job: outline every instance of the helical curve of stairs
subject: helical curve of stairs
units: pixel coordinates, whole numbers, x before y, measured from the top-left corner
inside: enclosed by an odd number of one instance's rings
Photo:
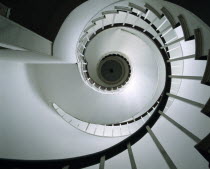
[[[111,169],[116,168],[129,169],[151,169],[155,168],[168,169],[209,169],[210,127],[210,58],[209,46],[210,38],[210,28],[201,20],[191,12],[175,4],[161,0],[89,0],[79,6],[71,12],[62,25],[53,43],[39,36],[4,17],[0,16],[0,79],[1,83],[0,96],[0,168],[28,169],[32,168],[71,169],[83,168],[92,169]]]

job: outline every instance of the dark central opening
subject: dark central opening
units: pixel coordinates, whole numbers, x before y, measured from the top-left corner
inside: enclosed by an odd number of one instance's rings
[[[128,61],[122,56],[118,54],[111,54],[106,56],[98,63],[97,72],[98,76],[102,82],[98,82],[101,83],[103,87],[109,88],[116,88],[121,87],[126,84],[130,76],[130,66]]]
[[[112,69],[110,69],[110,73],[113,73],[115,71]]]
[[[122,77],[123,72],[122,68],[123,70],[121,63],[119,61],[115,60],[108,60],[106,61],[105,61],[101,67],[101,74],[104,79],[109,82],[115,82],[121,79]]]

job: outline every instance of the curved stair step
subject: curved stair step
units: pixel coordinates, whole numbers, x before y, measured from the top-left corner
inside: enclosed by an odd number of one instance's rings
[[[176,22],[170,12],[169,12],[164,6],[161,10],[166,17],[170,23],[173,29],[176,28]]]
[[[182,28],[184,34],[185,40],[189,40],[190,38],[190,34],[187,23],[183,15],[179,15],[178,18],[180,24]]]
[[[162,15],[155,9],[150,5],[146,3],[145,6],[147,9],[151,11],[160,19],[162,18]]]
[[[210,49],[209,51],[209,55],[208,53],[206,68],[204,73],[203,78],[201,82],[203,84],[210,86]]]

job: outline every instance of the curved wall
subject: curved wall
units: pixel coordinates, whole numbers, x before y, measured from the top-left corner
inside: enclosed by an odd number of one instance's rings
[[[26,67],[26,65],[19,63],[0,62],[0,79],[1,83],[0,92],[0,135],[1,139],[0,144],[0,158],[19,159],[31,159],[36,160],[43,159],[58,159],[67,158],[89,154],[103,150],[117,143],[126,137],[114,138],[106,138],[94,136],[80,131],[62,120],[53,109],[43,101],[41,97],[34,88],[35,87],[28,75],[31,75]]]

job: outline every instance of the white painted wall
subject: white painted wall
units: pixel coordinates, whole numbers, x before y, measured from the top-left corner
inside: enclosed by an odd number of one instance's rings
[[[65,158],[87,154],[99,151],[119,142],[122,138],[111,139],[92,136],[81,132],[71,127],[60,118],[56,114],[42,99],[43,97],[39,91],[35,82],[36,80],[31,77],[32,72],[28,72],[31,67],[26,68],[23,64],[17,63],[12,63],[0,62],[0,108],[0,158],[36,159],[46,159]],[[191,169],[208,169],[208,164],[198,152],[194,148],[195,143],[169,123],[165,119],[161,118],[153,128],[154,132],[173,160],[178,168]],[[209,119],[200,112],[200,108],[175,100],[166,114],[202,139],[209,133],[210,129]],[[132,147],[138,168],[159,168],[163,169],[167,167],[161,156],[152,142],[151,138],[147,135]],[[58,71],[57,74],[49,74],[52,69],[45,66],[45,73],[40,69],[40,78],[44,78],[48,77],[48,81],[44,81],[45,89],[51,92],[57,92],[66,85],[65,80],[66,77],[71,77],[71,82],[66,84],[75,86],[74,81],[77,77],[69,75],[77,72],[75,68],[64,67],[68,73],[65,75]],[[189,83],[184,81],[179,94],[202,102],[206,100],[209,90],[204,87],[197,86],[197,82],[192,82],[194,87],[189,87]],[[126,151],[106,162],[108,168],[129,168],[128,153]],[[65,48],[58,47],[56,52],[61,52],[61,58],[66,57],[67,47],[75,48],[70,44],[66,44]],[[82,94],[78,95],[79,91],[74,91],[74,94],[68,91],[77,102],[83,97],[83,88],[79,89]],[[191,75],[201,75],[200,71],[201,65],[196,67],[191,65],[191,69],[185,69],[189,72],[196,72]],[[63,33],[63,36],[57,37],[57,43],[63,39],[67,43],[70,37],[65,37]],[[60,83],[51,83],[59,76]],[[74,55],[67,55],[73,63],[75,60],[70,57]],[[160,6],[156,0],[154,4]],[[77,39],[78,35],[76,35],[72,38]],[[94,97],[91,94],[86,96]],[[192,60],[192,62],[202,62]],[[196,93],[191,96],[191,92]],[[86,7],[84,5],[80,10]],[[177,11],[173,10],[174,14]],[[60,93],[60,96],[65,93]],[[62,31],[65,32],[64,27]],[[188,66],[190,68],[190,61]],[[70,101],[67,99],[66,103]],[[189,75],[187,72],[185,75]]]
[[[0,61],[3,62],[10,62],[27,63],[35,63],[46,64],[55,63],[53,64],[60,63],[66,63],[63,61],[58,59],[53,57],[53,56],[48,55],[35,52],[27,51],[14,50],[6,49],[0,49]]]
[[[120,141],[125,137],[119,138],[106,138],[93,136],[79,131],[63,121],[41,98],[36,91],[34,91],[28,77],[25,66],[20,63],[12,63],[0,62],[0,80],[1,84],[0,91],[0,143],[0,158],[23,159],[31,159],[35,160],[40,159],[57,159],[75,157],[100,151],[113,145]]]
[[[106,95],[95,91],[88,87],[81,79],[76,65],[59,65],[41,65],[33,66],[32,72],[35,71],[34,78],[36,79],[35,81],[41,90],[41,93],[45,96],[46,102],[55,102],[61,109],[75,117],[83,121],[87,121],[92,123],[101,124],[117,123],[128,119],[142,110],[137,108],[146,106],[144,105],[139,105],[139,102],[147,96],[141,97],[140,98],[138,93],[145,89],[141,87],[134,90],[133,86],[128,86],[128,90],[126,92],[122,92],[115,94],[110,94]]]
[[[75,63],[77,62],[76,55],[76,46],[80,36],[86,24],[90,21],[92,17],[102,10],[105,7],[113,3],[119,2],[121,0],[100,0],[102,1],[96,0],[89,0],[84,3],[76,8],[71,13],[66,19],[61,28],[57,36],[53,45],[53,55],[59,58],[66,60],[70,63]]]
[[[4,45],[3,46],[3,47],[7,46],[8,47],[10,45],[17,48],[23,48],[23,49],[41,53],[47,55],[51,55],[52,53],[52,42],[27,29],[16,23],[0,15],[0,46]]]

